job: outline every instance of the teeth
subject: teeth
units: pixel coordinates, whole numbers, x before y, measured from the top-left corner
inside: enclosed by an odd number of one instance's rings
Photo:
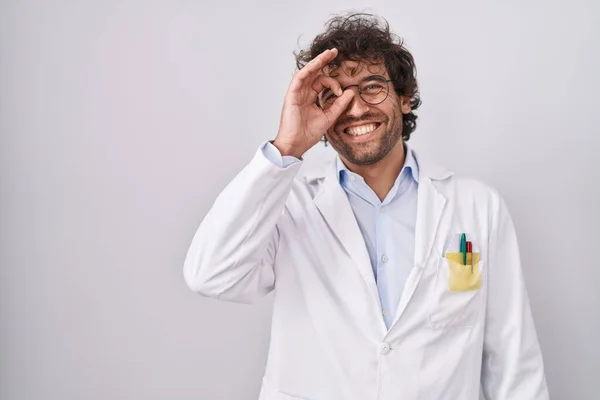
[[[372,124],[367,124],[359,126],[352,127],[345,129],[346,133],[354,136],[358,136],[363,135],[369,133],[373,131],[377,128],[377,124],[371,123]]]

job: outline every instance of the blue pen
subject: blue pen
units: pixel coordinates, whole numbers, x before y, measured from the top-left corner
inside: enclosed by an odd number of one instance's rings
[[[460,247],[460,251],[463,255],[463,265],[466,265],[467,253],[467,245],[466,234],[464,233],[463,232],[461,236]]]

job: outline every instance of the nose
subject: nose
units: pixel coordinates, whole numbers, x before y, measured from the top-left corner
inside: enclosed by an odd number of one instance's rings
[[[364,101],[359,94],[357,88],[354,88],[353,93],[353,98],[347,106],[345,114],[350,117],[359,118],[370,110],[369,104]]]

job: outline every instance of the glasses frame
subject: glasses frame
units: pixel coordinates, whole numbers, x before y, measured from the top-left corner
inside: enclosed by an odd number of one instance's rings
[[[389,82],[392,82],[392,79],[387,79],[381,75],[372,75],[362,79],[358,84],[349,85],[345,87],[342,87],[342,92],[349,88],[356,87],[360,98],[367,104],[372,105],[377,105],[383,103],[389,96]],[[374,103],[368,101],[363,98],[362,93],[360,86],[364,81],[372,80],[375,78],[381,79],[381,80],[386,82],[386,96],[381,101]],[[324,110],[320,104],[319,97],[323,90],[317,97],[316,102],[317,106],[323,110]],[[331,90],[330,88],[327,89]]]

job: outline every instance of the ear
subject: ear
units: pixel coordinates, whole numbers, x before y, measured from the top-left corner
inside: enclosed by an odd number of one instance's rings
[[[400,107],[402,114],[407,114],[411,112],[411,107],[409,98],[406,96],[400,96]]]

